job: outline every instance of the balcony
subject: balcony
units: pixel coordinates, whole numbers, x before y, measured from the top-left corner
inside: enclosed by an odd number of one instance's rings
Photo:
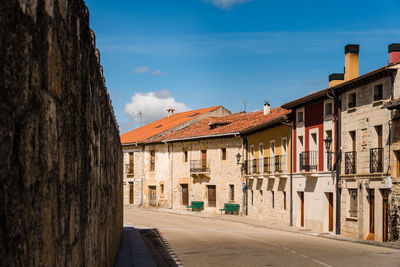
[[[210,173],[210,161],[198,160],[191,160],[190,163],[190,173],[193,174],[201,174]]]
[[[355,174],[356,172],[356,151],[352,151],[348,152],[345,152],[345,174]]]
[[[318,151],[305,151],[300,153],[300,161],[299,159],[300,166],[300,170],[303,171],[317,171],[318,167]]]
[[[383,148],[374,148],[370,149],[370,173],[376,173],[383,172]]]
[[[127,175],[132,176],[134,175],[134,166],[131,164],[125,164],[125,171]]]
[[[286,160],[286,155],[278,155],[274,157],[274,160],[275,172],[285,172],[287,171]]]

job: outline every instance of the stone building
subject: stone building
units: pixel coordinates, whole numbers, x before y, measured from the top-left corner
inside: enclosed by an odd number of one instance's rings
[[[285,224],[290,224],[291,196],[290,186],[291,182],[291,127],[285,122],[290,112],[280,109],[281,115],[274,119],[243,131],[247,153],[247,168],[246,172],[247,188],[247,214],[262,219],[267,219],[281,222]],[[270,110],[269,104],[265,103],[264,114],[268,114]]]
[[[220,117],[231,113],[222,106],[216,106],[207,108],[178,113],[175,114],[173,109],[168,109],[168,115],[161,119],[128,132],[121,135],[121,141],[123,149],[124,183],[124,204],[148,206],[152,206],[169,207],[169,201],[170,193],[157,194],[163,197],[156,198],[156,191],[165,192],[170,192],[164,186],[164,179],[169,175],[168,146],[163,143],[151,142],[153,140],[169,133],[186,127],[206,117],[211,116]],[[147,197],[150,195],[154,196],[151,198]]]
[[[341,176],[341,234],[348,237],[380,241],[386,241],[396,239],[389,231],[395,215],[399,208],[398,203],[398,178],[396,153],[399,149],[398,142],[398,135],[396,129],[396,111],[391,111],[383,107],[389,104],[396,98],[400,97],[400,81],[398,72],[400,59],[389,54],[389,65],[383,67],[360,76],[353,77],[334,87],[333,90],[335,95],[339,95],[341,103],[341,141],[342,153]],[[357,59],[354,63],[358,74],[358,52]],[[398,46],[396,51],[391,51],[389,45],[389,53],[396,53],[400,50]],[[391,201],[395,203],[390,209]]]
[[[292,164],[293,176],[292,180],[293,222],[293,226],[305,227],[316,231],[333,232],[338,232],[336,220],[337,216],[337,199],[338,195],[335,190],[336,176],[335,156],[331,152],[336,152],[337,137],[336,133],[337,117],[338,113],[337,102],[329,94],[329,88],[316,92],[282,105],[282,108],[291,109],[293,121],[292,124]],[[332,140],[331,146],[328,151],[324,142],[325,138]]]
[[[14,1],[3,0],[0,9],[0,129],[0,252],[1,266],[113,266],[118,249],[123,228],[122,181],[122,150],[118,128],[100,64],[100,55],[95,43],[95,37],[89,26],[89,12],[83,1],[55,0],[51,1],[27,0]]]
[[[246,148],[243,143],[242,132],[258,125],[274,121],[282,117],[287,112],[279,107],[264,115],[263,111],[248,113],[238,113],[219,118],[211,117],[205,119],[182,130],[163,136],[163,142],[169,144],[171,173],[171,180],[173,191],[173,208],[183,209],[192,201],[204,201],[206,212],[216,213],[223,208],[225,203],[238,203],[243,209],[243,185],[246,181],[242,167],[244,163],[246,152]],[[238,153],[241,157],[238,163]]]

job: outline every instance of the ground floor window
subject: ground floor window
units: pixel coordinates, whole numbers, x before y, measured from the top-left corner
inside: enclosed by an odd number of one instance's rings
[[[229,186],[229,199],[230,201],[234,201],[234,186],[235,185],[231,184]]]
[[[286,191],[283,191],[283,207],[285,211],[286,209]]]
[[[272,195],[272,207],[274,210],[275,206],[274,203],[275,205],[274,198],[274,191],[271,191]]]
[[[358,207],[358,194],[357,189],[349,189],[350,202],[349,209],[349,216],[352,217],[357,217]]]

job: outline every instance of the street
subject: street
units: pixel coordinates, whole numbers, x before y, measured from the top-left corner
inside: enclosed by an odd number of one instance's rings
[[[335,240],[308,235],[251,226],[246,224],[224,220],[224,216],[212,216],[208,218],[167,213],[137,208],[125,209],[124,218],[124,224],[133,226],[137,228],[156,228],[172,247],[180,262],[184,266],[400,266],[400,251],[395,249],[379,247]]]

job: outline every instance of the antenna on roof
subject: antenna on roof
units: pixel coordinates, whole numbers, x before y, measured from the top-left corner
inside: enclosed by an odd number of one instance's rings
[[[234,101],[241,101],[242,102],[244,106],[244,110],[242,111],[246,112],[247,108],[247,103],[245,98],[243,99],[234,99]]]
[[[142,112],[139,110],[138,114],[140,119],[140,127],[142,127]]]

